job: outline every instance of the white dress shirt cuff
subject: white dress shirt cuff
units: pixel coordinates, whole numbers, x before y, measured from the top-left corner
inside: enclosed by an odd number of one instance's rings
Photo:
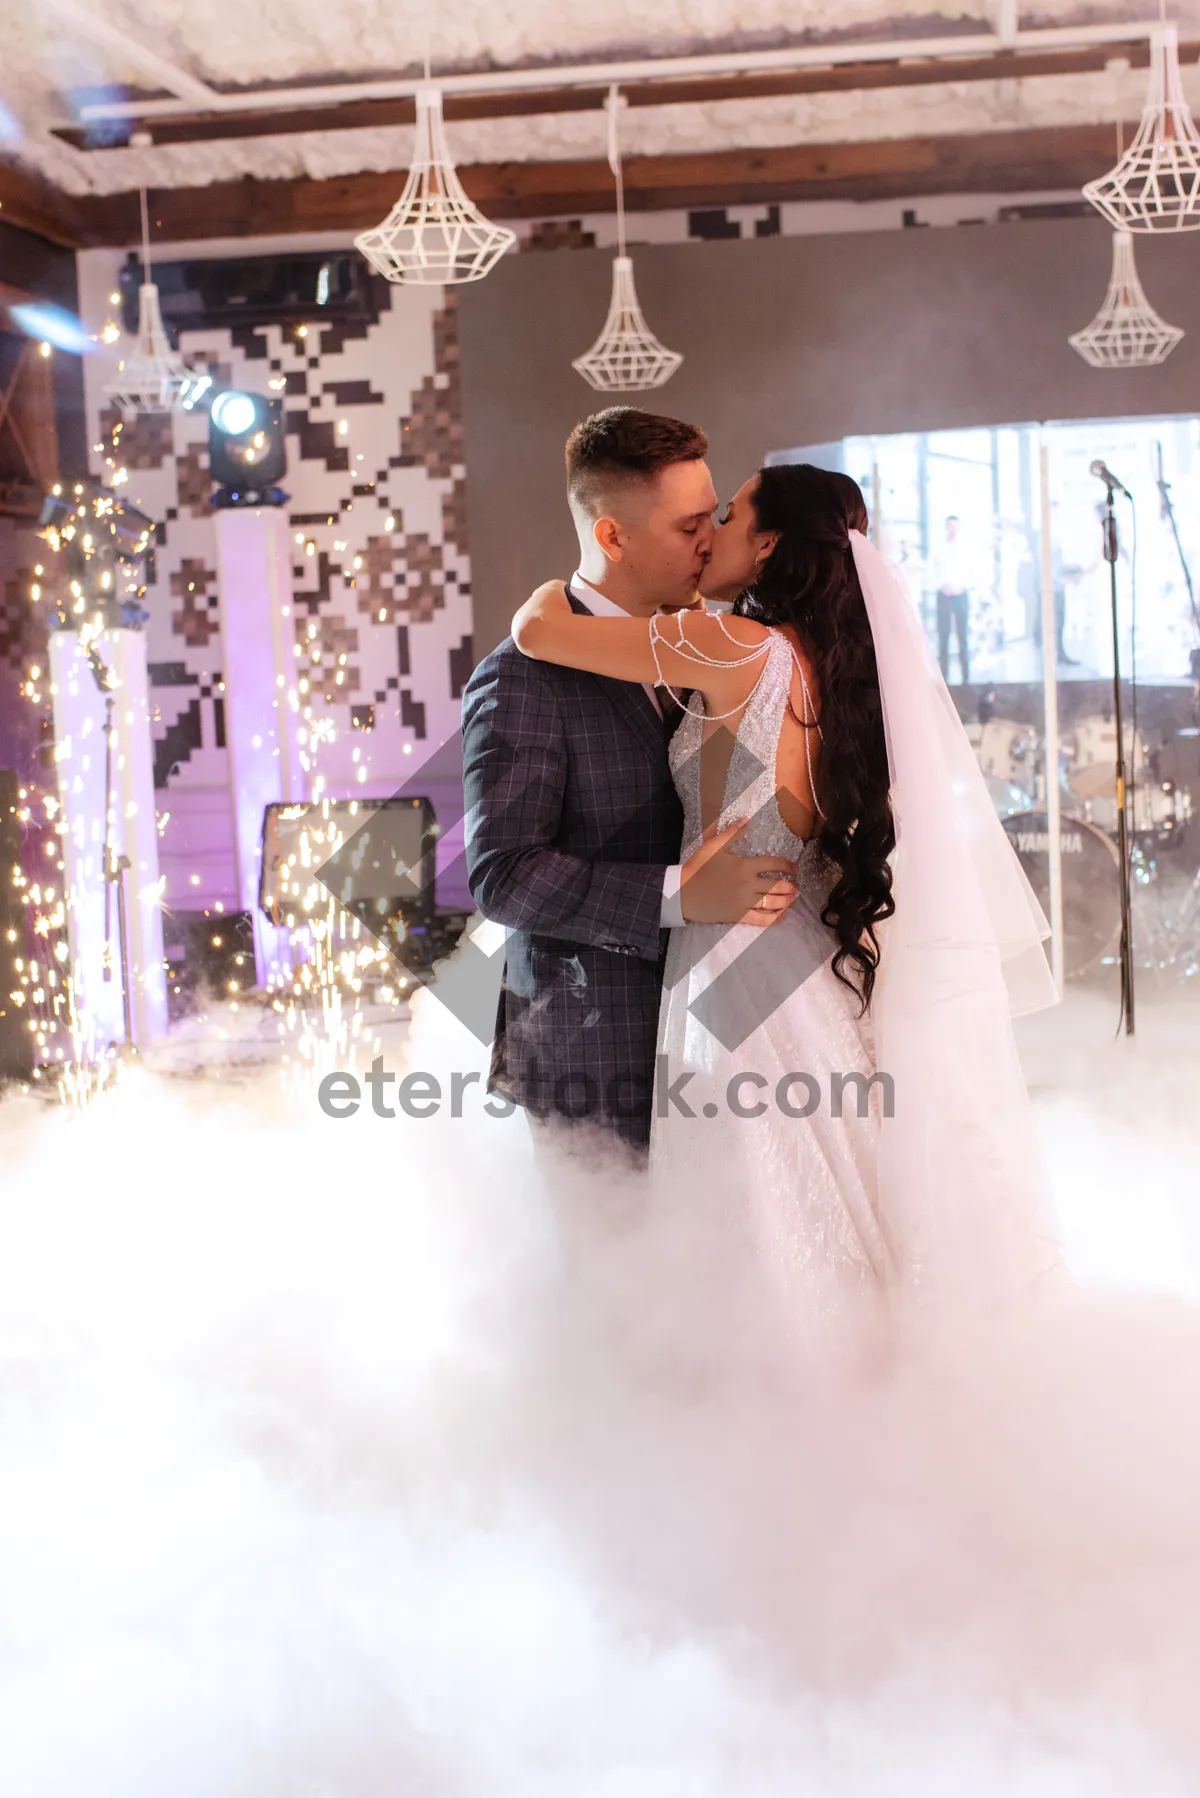
[[[682,864],[676,864],[665,867],[660,925],[664,928],[681,928],[685,923],[680,892]]]

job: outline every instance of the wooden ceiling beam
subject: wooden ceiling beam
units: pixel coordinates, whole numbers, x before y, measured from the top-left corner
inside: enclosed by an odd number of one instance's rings
[[[948,193],[1031,192],[1077,187],[1112,164],[1115,148],[1111,126],[1067,127],[628,158],[625,164],[625,195],[630,211],[822,199],[873,200]],[[252,180],[151,191],[150,208],[155,237],[170,242],[364,229],[381,221],[398,196],[404,173],[369,171],[330,179]],[[610,211],[614,208],[613,180],[605,160],[465,165],[458,170],[468,194],[492,217],[510,219]],[[133,246],[139,238],[138,194],[126,192],[75,200],[90,242]]]
[[[1148,67],[1148,42],[1144,40],[1063,51],[1007,51],[961,59],[911,57],[893,62],[849,64],[774,74],[640,82],[623,90],[631,107],[653,107],[955,83],[971,83],[1100,72],[1114,57],[1126,57],[1134,67]],[[165,145],[322,131],[409,126],[415,117],[413,99],[406,97],[387,100],[364,100],[306,108],[266,108],[241,112],[179,115],[158,119],[103,122],[94,128],[62,127],[55,134],[71,146],[98,154],[127,144],[131,131],[146,132],[154,144]],[[608,91],[607,86],[582,86],[564,89],[477,95],[445,95],[444,108],[446,119],[464,121],[601,109]],[[1184,62],[1200,56],[1200,42],[1180,45]]]
[[[87,215],[77,199],[11,162],[0,161],[0,221],[30,232],[61,247],[80,248],[91,242]]]

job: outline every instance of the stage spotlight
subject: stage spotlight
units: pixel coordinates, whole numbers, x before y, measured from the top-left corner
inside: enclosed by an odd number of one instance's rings
[[[211,405],[211,416],[213,424],[219,432],[226,436],[239,437],[248,432],[258,419],[258,410],[251,395],[236,391],[227,391],[218,395]]]
[[[226,390],[215,396],[209,408],[209,446],[211,474],[220,487],[212,502],[216,507],[278,505],[286,498],[276,483],[286,470],[286,456],[282,401],[241,390]]]

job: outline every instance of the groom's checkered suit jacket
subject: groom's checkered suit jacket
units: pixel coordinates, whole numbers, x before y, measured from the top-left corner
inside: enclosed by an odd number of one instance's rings
[[[658,1013],[667,935],[660,925],[664,869],[678,859],[683,818],[668,766],[667,743],[680,713],[668,704],[664,721],[641,686],[530,660],[507,638],[479,664],[467,684],[462,705],[468,885],[482,914],[510,928],[488,1087],[538,1114],[586,1115],[606,1124],[637,1145],[648,1141]]]

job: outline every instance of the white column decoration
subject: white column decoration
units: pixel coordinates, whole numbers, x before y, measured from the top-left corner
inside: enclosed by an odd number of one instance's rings
[[[75,1051],[86,1061],[127,1040],[117,883],[105,880],[106,844],[117,861],[129,859],[122,873],[131,1042],[141,1046],[166,1033],[167,1005],[155,797],[145,634],[116,627],[89,636],[88,642],[110,680],[113,732],[111,746],[106,740],[109,695],[98,686],[79,631],[51,631],[49,649],[59,803],[65,825],[62,842],[69,947],[78,1037]]]
[[[233,508],[216,510],[219,606],[222,638],[226,746],[229,760],[238,906],[253,917],[256,975],[260,987],[291,968],[289,931],[275,928],[260,912],[261,840],[265,808],[269,803],[305,801],[310,797],[300,760],[299,733],[301,726],[294,643],[289,516],[281,507]]]

